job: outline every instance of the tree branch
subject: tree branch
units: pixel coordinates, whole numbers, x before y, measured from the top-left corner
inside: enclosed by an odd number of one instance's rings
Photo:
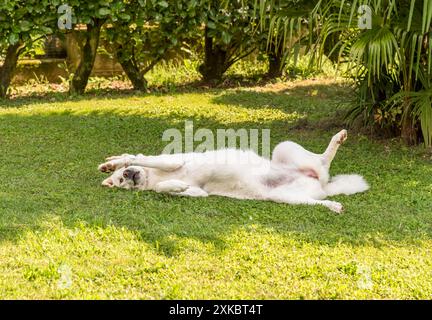
[[[255,46],[254,48],[250,50],[243,54],[236,57],[231,60],[228,60],[226,69],[227,69],[233,65],[233,64],[249,55],[254,51],[256,50]]]
[[[157,63],[163,59],[166,53],[165,51],[164,54],[161,55],[151,62],[147,67],[143,69],[141,73],[144,75],[152,69]]]

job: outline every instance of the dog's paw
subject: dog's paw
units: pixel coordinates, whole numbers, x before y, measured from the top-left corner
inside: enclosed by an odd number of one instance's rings
[[[113,156],[106,158],[107,162],[103,163],[104,164],[99,165],[98,170],[102,172],[112,172],[120,168],[129,166],[131,162],[135,159],[135,155],[124,154],[120,156]]]
[[[344,209],[342,204],[338,202],[332,201],[327,201],[326,206],[331,210],[334,212],[338,213],[342,213]]]
[[[121,159],[117,159],[106,162],[100,165],[99,164],[98,170],[102,172],[106,172],[107,173],[115,171],[120,168],[125,167],[127,167],[129,164],[129,159],[125,158],[119,158]]]
[[[341,130],[338,134],[337,132],[336,138],[337,136],[337,143],[340,144],[341,144],[346,141],[347,137],[347,130],[343,129],[345,130]]]
[[[98,166],[98,170],[102,172],[108,173],[109,172],[115,171],[115,169],[116,169],[114,164],[111,160],[111,162],[107,162],[102,164]]]

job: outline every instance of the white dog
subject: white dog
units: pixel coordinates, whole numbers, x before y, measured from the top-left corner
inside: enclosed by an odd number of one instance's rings
[[[224,149],[202,153],[164,154],[156,156],[145,156],[140,154],[136,156],[126,154],[107,158],[107,162],[100,165],[99,170],[103,172],[114,172],[111,176],[103,181],[102,185],[110,187],[118,187],[128,189],[150,190],[185,196],[200,197],[215,195],[244,199],[268,200],[282,203],[299,204],[322,205],[337,213],[342,212],[343,207],[339,202],[324,200],[327,196],[342,194],[348,195],[368,190],[369,186],[360,175],[338,175],[329,180],[329,168],[339,146],[347,137],[347,130],[342,130],[332,138],[329,145],[323,154],[315,154],[306,150],[298,144],[288,141],[283,142],[275,147],[271,160],[263,158],[251,151],[245,151],[233,149]]]

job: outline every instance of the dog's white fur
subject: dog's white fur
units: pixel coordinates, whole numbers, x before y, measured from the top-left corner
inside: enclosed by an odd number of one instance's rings
[[[225,149],[200,153],[192,153],[152,156],[145,156],[141,154],[135,156],[126,154],[107,158],[107,162],[100,165],[99,170],[105,172],[115,171],[112,175],[103,181],[102,185],[130,189],[151,190],[186,196],[201,197],[216,195],[242,199],[268,200],[282,203],[297,204],[323,205],[336,212],[341,213],[344,207],[339,203],[334,201],[324,200],[327,196],[342,194],[348,195],[365,191],[370,187],[360,175],[340,175],[333,177],[330,181],[329,174],[330,165],[340,144],[346,140],[347,130],[342,130],[332,138],[329,145],[323,154],[316,154],[308,151],[296,143],[288,141],[283,142],[275,147],[271,160],[263,158],[251,151],[245,151],[233,149]]]

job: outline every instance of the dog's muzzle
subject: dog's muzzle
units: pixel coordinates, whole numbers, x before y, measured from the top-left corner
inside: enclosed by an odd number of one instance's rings
[[[132,180],[135,186],[139,181],[140,175],[140,172],[136,170],[131,169],[127,169],[123,171],[123,176],[125,179]]]

